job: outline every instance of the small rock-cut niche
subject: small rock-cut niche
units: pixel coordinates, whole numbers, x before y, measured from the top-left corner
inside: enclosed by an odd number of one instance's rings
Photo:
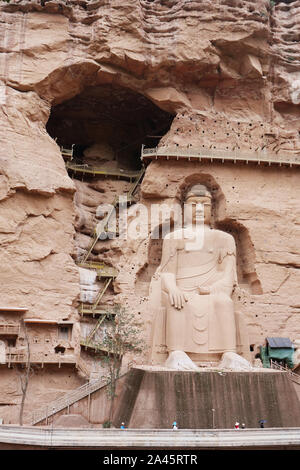
[[[124,87],[116,85],[100,85],[87,87],[78,95],[53,107],[47,126],[47,132],[53,137],[61,147],[70,148],[73,144],[76,163],[86,163],[87,155],[97,160],[97,150],[99,155],[97,164],[113,160],[116,165],[130,169],[138,169],[141,163],[140,158],[141,148],[143,144],[147,147],[155,147],[163,135],[169,130],[174,116],[156,106],[147,98],[141,94]]]
[[[54,348],[55,352],[55,353],[60,354],[64,354],[65,352],[65,347],[61,346],[57,346]]]

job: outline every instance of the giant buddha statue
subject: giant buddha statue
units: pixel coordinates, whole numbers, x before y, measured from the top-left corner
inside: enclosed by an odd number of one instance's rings
[[[184,199],[185,225],[181,228],[177,228],[166,236],[163,241],[161,263],[153,279],[150,295],[152,306],[156,311],[153,332],[153,357],[158,346],[164,347],[170,358],[176,356],[178,361],[183,361],[182,368],[192,369],[195,363],[218,361],[225,352],[237,353],[237,341],[236,326],[233,302],[231,298],[234,288],[237,283],[236,266],[236,248],[234,239],[230,234],[211,228],[211,218],[212,196],[208,189],[203,185],[197,184],[188,189]]]

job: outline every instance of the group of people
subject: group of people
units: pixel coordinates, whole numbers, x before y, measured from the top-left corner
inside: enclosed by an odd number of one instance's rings
[[[240,426],[240,423],[236,421],[236,422],[234,426],[235,429],[245,429],[245,423],[242,423]],[[176,421],[175,420],[172,424],[172,430],[178,430],[178,426]],[[262,420],[262,419],[258,421],[260,422],[259,423],[261,428],[264,428],[264,422],[265,424],[266,420]],[[121,429],[125,429],[125,424],[126,423],[122,422],[120,427]]]
[[[235,429],[245,429],[245,423],[240,424],[239,422],[236,422],[234,426]],[[261,428],[264,428],[264,423],[267,421],[262,419],[258,421],[260,422],[259,423]],[[173,430],[177,430],[178,428],[176,421],[174,421],[172,425],[172,428]]]
[[[241,429],[239,428],[244,429],[245,429],[245,424],[244,423],[240,424],[242,425],[240,426],[239,422],[236,422],[234,426],[235,429]]]
[[[241,427],[239,423],[240,422],[236,422],[234,426],[235,429],[245,429],[245,424],[243,423],[242,422]],[[262,419],[258,422],[260,426],[260,428],[264,428],[264,426],[265,422],[267,421]]]

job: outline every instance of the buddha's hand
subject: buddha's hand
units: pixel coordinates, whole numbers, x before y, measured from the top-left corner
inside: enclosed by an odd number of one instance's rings
[[[187,296],[177,287],[173,287],[175,288],[169,289],[169,298],[172,306],[173,305],[176,309],[180,309],[179,310],[183,308],[185,302],[189,301],[188,300]]]
[[[210,288],[206,287],[199,287],[198,289],[198,293],[201,295],[207,295],[211,294]]]

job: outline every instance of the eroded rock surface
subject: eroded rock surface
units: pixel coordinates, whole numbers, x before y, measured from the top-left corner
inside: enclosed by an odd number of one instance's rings
[[[140,165],[138,150],[142,145],[196,149],[221,149],[230,152],[253,152],[299,160],[300,54],[299,50],[300,2],[273,5],[267,0],[223,0],[219,2],[156,0],[43,1],[22,0],[0,5],[0,211],[1,305],[28,308],[25,318],[73,322],[74,328],[72,347],[78,359],[80,352],[80,318],[77,311],[80,291],[79,275],[75,260],[89,246],[91,233],[97,221],[96,212],[99,204],[107,202],[128,189],[129,183],[121,179],[97,177],[89,180],[73,175],[73,180],[69,177],[59,147],[74,144],[77,134],[91,150],[85,156],[97,162],[93,149],[100,149],[110,163],[120,161],[131,169]],[[161,202],[172,204],[187,184],[195,182],[206,184],[215,192],[215,225],[233,234],[237,242],[239,287],[235,294],[235,309],[245,316],[253,357],[266,336],[287,336],[294,340],[300,337],[299,256],[299,195],[298,168],[215,163],[169,162],[157,161],[149,164],[140,192],[140,200],[150,209],[152,204]],[[92,255],[93,261],[104,261],[118,270],[119,275],[103,300],[110,305],[117,300],[143,320],[145,344],[149,343],[153,312],[149,311],[148,299],[150,280],[160,262],[161,245],[147,236],[138,240],[115,240],[97,243]],[[17,382],[2,398],[7,418],[16,421],[21,391]],[[150,107],[145,107],[146,121],[135,120],[135,95],[137,104],[145,106],[146,99],[171,118],[162,124],[158,113],[150,116]],[[55,381],[50,399],[81,383],[82,378],[75,379],[73,369],[59,386]],[[100,130],[96,93],[106,97],[107,128]],[[78,107],[66,117],[63,106],[79,95]],[[29,392],[39,404],[46,403],[50,397],[41,390],[37,395],[32,387]],[[117,143],[127,148],[119,159],[111,160]],[[134,97],[122,109],[117,95]],[[93,370],[94,359],[83,351],[89,370]],[[56,127],[46,128],[52,116],[57,116]],[[30,422],[30,402],[28,398],[26,419]],[[126,147],[136,139],[134,152]],[[7,374],[15,377],[15,370],[7,370]],[[133,205],[129,211],[129,220],[135,210]],[[94,124],[82,123],[93,118]]]

